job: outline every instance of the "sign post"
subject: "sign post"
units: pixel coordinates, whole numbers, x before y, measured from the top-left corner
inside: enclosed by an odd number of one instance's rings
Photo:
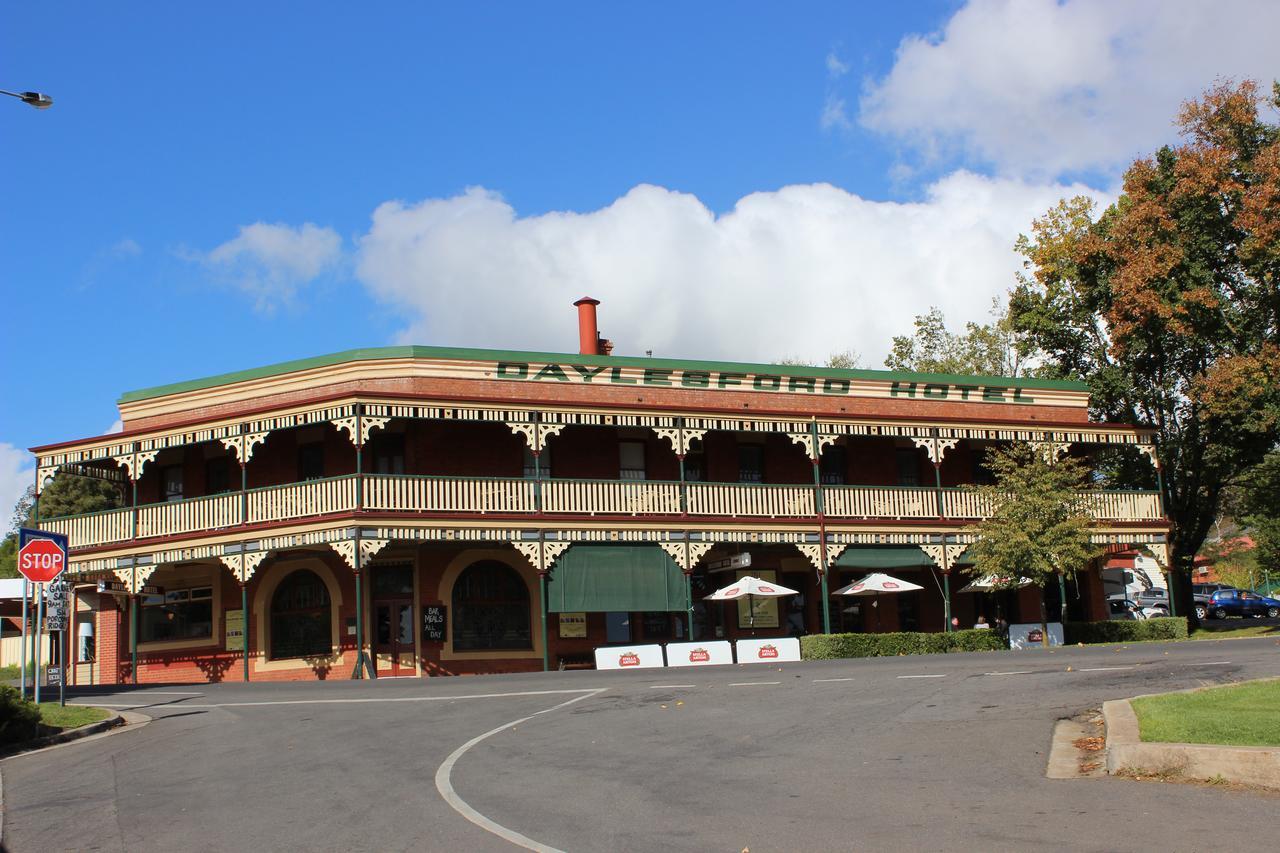
[[[58,578],[67,566],[68,536],[41,530],[22,527],[19,531],[19,548],[17,558],[17,569],[24,578],[36,585],[36,613],[34,634],[33,697],[36,704],[40,702],[41,679],[39,670],[42,654],[43,627],[42,623],[45,610],[45,585]]]
[[[57,684],[59,688],[59,704],[65,706],[66,656],[66,634],[70,620],[69,610],[71,585],[63,577],[59,578],[48,585],[49,598],[47,616],[47,627],[50,632],[58,631],[57,678],[53,677],[54,669],[50,667],[49,685]]]

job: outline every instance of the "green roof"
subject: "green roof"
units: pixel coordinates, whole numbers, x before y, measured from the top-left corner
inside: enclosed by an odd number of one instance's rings
[[[648,367],[682,370],[758,373],[786,376],[824,377],[878,381],[904,381],[961,384],[981,383],[1016,388],[1087,391],[1089,386],[1079,381],[987,376],[967,376],[864,369],[840,369],[795,365],[767,364],[595,355],[420,346],[393,346],[351,350],[126,392],[118,400],[124,403],[232,384],[245,381],[352,362],[410,358],[440,360],[542,362],[565,364]]]

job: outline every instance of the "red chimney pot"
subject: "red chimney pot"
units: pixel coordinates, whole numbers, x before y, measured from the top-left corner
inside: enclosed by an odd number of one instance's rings
[[[597,323],[596,306],[600,304],[599,300],[585,296],[574,303],[578,309],[580,348],[580,355],[600,355],[599,338]]]

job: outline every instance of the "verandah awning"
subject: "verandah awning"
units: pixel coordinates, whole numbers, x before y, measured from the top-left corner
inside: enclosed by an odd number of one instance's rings
[[[656,545],[573,545],[556,560],[548,579],[548,608],[550,612],[636,612],[683,611],[687,609],[687,586],[681,570],[668,554]]]
[[[888,546],[850,546],[843,551],[834,564],[837,568],[860,569],[882,569],[927,568],[935,567],[934,561],[917,545],[890,545]],[[967,552],[956,559],[955,567],[971,565],[972,561]]]

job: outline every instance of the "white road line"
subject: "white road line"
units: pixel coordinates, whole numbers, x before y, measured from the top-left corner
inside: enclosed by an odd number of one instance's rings
[[[393,703],[443,701],[571,694],[590,694],[598,692],[606,688],[583,688],[533,691],[521,691],[501,693],[430,696],[352,698],[318,699],[274,700],[210,703],[135,703],[124,707],[160,707],[176,709],[201,709],[270,706],[301,705]],[[105,707],[113,707],[108,703],[88,701],[69,704]]]
[[[947,677],[946,674],[924,674],[920,675],[900,675],[896,678],[903,679],[933,678],[940,678]]]
[[[990,672],[984,673],[984,675],[991,676],[1016,675],[1017,674],[1033,674],[1035,671],[1002,671],[1000,672]]]
[[[664,685],[650,685],[648,689],[664,689],[687,688],[695,688],[698,686],[694,684],[668,684]]]
[[[165,695],[192,696],[202,696],[206,694],[202,692],[157,691],[149,690],[137,691],[136,695],[144,696]],[[130,695],[118,693],[109,695]]]
[[[1203,666],[1226,665],[1231,664],[1231,661],[1211,661],[1207,662],[1194,662],[1181,664],[1185,666]]]
[[[556,849],[536,841],[485,817],[464,801],[454,789],[451,783],[451,772],[460,757],[477,744],[494,735],[545,714],[555,711],[603,692],[608,688],[598,688],[587,691],[576,691],[584,694],[546,709],[499,726],[468,741],[452,752],[438,768],[435,777],[435,782],[438,792],[447,803],[467,820],[480,827],[517,846],[544,853],[562,853]]]
[[[1110,671],[1123,670],[1127,670],[1135,668],[1135,666],[1116,666],[1112,667],[1082,668],[1076,671],[1083,672]]]
[[[732,686],[736,687],[743,686],[769,686],[782,684],[778,681],[763,682],[765,681],[754,681],[752,682],[744,682],[730,683],[726,686]]]
[[[850,677],[844,677],[842,678],[827,678],[813,679],[813,683],[849,682],[855,680]]]

